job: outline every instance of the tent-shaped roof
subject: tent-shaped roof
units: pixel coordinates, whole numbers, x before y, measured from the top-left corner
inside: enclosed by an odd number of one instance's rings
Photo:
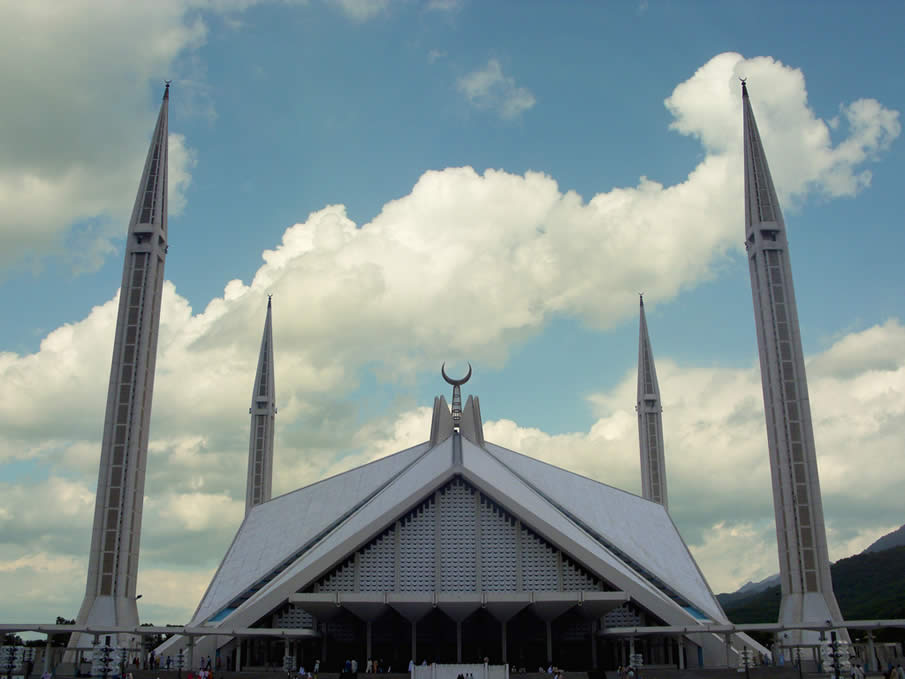
[[[285,494],[255,507],[246,516],[193,617],[193,623],[198,623],[224,611],[239,596],[255,587],[312,545],[346,516],[352,514],[386,484],[415,461],[428,449],[428,444],[424,443]]]
[[[722,623],[726,618],[663,506],[489,443],[478,445],[457,433],[432,447],[428,442],[258,505],[245,519],[190,624],[205,624],[223,629],[250,626],[367,543],[431,493],[458,475],[600,577],[669,624],[692,625],[706,617]]]

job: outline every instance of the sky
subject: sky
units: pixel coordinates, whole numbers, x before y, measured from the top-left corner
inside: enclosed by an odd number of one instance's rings
[[[475,367],[463,393],[480,395],[486,439],[628,491],[641,493],[635,400],[639,291],[643,293],[662,397],[670,513],[715,593],[778,572],[768,454],[744,235],[740,77],[745,77],[786,220],[813,415],[830,558],[845,558],[905,522],[905,301],[900,254],[905,248],[901,187],[905,166],[900,113],[905,106],[903,2],[572,2],[445,0],[164,0],[158,1],[0,2],[0,413],[0,621],[39,623],[76,615],[84,590],[124,238],[165,79],[172,79],[169,115],[169,240],[153,408],[138,586],[142,622],[187,622],[243,517],[250,399],[268,294],[272,294],[277,398],[274,494],[280,494],[428,439],[432,397],[451,392],[440,376],[441,361],[452,374]]]

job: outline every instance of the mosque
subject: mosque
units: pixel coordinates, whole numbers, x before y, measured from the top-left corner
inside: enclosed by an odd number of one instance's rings
[[[637,408],[643,496],[638,496],[485,441],[478,395],[460,395],[472,371],[459,380],[441,374],[452,387],[451,401],[436,396],[427,441],[276,498],[271,498],[275,407],[272,307],[269,300],[251,403],[246,514],[188,626],[210,632],[201,637],[172,637],[155,652],[161,655],[213,656],[230,669],[321,665],[336,670],[346,658],[382,660],[383,666],[404,671],[410,662],[488,662],[532,670],[552,664],[572,669],[611,669],[628,663],[685,668],[734,665],[745,647],[764,654],[767,650],[744,634],[717,635],[702,626],[729,622],[669,515],[660,394],[642,300],[640,314]],[[830,582],[813,438],[785,227],[746,89],[742,83],[746,235],[760,353],[783,585],[781,623],[841,619]],[[167,88],[152,140],[130,226],[111,374],[86,594],[78,623],[132,628],[138,625],[135,591],[148,434],[166,241]],[[612,633],[626,627],[663,627],[665,632],[632,639]]]

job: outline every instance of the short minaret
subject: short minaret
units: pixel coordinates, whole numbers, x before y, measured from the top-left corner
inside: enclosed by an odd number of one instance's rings
[[[638,365],[637,402],[638,425],[641,463],[642,494],[644,498],[660,504],[668,509],[667,483],[665,467],[661,401],[642,297],[640,302],[639,354]]]
[[[785,624],[842,619],[832,587],[805,368],[785,225],[744,81],[742,89],[745,184],[745,233],[757,333],[772,481],[782,594],[779,621]],[[800,640],[801,634],[789,632],[789,646]]]
[[[277,411],[275,404],[274,367],[272,333],[272,305],[269,297],[250,410],[251,417],[247,485],[246,490],[246,516],[253,507],[271,499],[272,487],[273,452],[275,415]]]
[[[103,434],[98,483],[85,598],[78,614],[77,624],[103,627],[135,627],[139,622],[136,600],[136,588],[147,455],[165,259],[167,252],[168,83],[167,84],[141,178],[128,230]],[[73,634],[70,647],[85,646],[79,634]]]

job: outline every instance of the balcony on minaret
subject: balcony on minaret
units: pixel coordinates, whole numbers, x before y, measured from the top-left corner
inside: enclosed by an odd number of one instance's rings
[[[749,227],[746,240],[746,249],[750,252],[753,248],[754,250],[775,249],[784,249],[787,245],[784,230],[780,224],[776,222],[761,222],[752,225]]]

